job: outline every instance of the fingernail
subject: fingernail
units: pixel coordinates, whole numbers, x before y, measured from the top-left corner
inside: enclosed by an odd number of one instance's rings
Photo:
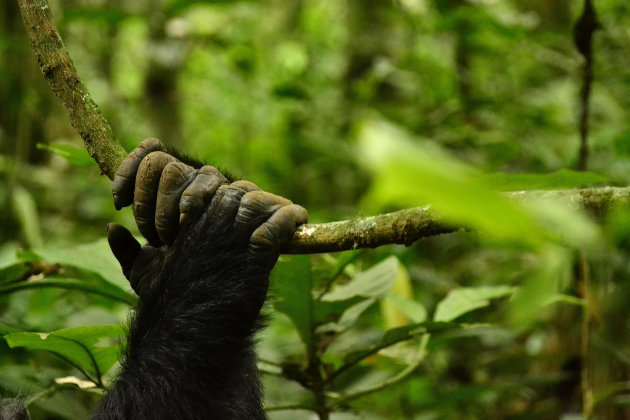
[[[114,206],[116,210],[120,210],[122,207],[119,202],[119,196],[117,193],[113,193],[113,198]]]

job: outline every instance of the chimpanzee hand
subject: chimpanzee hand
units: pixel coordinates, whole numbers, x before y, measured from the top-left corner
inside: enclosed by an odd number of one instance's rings
[[[108,239],[113,252],[140,299],[130,325],[121,372],[106,394],[94,415],[94,419],[264,419],[260,381],[252,338],[258,327],[257,319],[267,293],[269,272],[277,260],[279,247],[291,238],[297,226],[307,220],[307,211],[284,198],[263,191],[248,181],[233,182],[215,168],[193,163],[170,152],[156,139],[147,139],[123,161],[116,174],[113,186],[114,202],[117,209],[133,204],[134,215],[140,231],[149,241],[143,248],[124,227],[112,224],[108,225]]]
[[[113,186],[114,203],[117,209],[132,204],[135,218],[140,231],[149,242],[143,248],[124,227],[113,224],[108,225],[108,239],[113,252],[134,289],[142,299],[155,285],[160,279],[160,272],[188,272],[191,277],[220,275],[224,278],[260,277],[263,284],[249,284],[256,296],[248,295],[249,303],[259,307],[266,294],[266,278],[277,259],[279,246],[291,238],[297,226],[307,221],[307,211],[284,198],[262,191],[253,183],[246,181],[231,182],[213,166],[206,166],[196,169],[167,152],[163,145],[156,139],[146,139],[121,164],[115,176]],[[191,284],[176,284],[177,290],[185,290],[199,278],[183,278],[180,274],[180,281]],[[193,271],[190,267],[203,267],[205,272]],[[229,289],[232,285],[224,285]]]

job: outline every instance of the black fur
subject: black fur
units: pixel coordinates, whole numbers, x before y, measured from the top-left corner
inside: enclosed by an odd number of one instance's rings
[[[0,401],[0,420],[30,420],[30,416],[26,408],[23,400],[18,398],[1,400]]]
[[[258,260],[249,255],[247,240],[251,232],[235,232],[230,226],[216,225],[213,214],[204,213],[198,220],[184,227],[170,248],[163,247],[164,263],[157,271],[151,285],[146,287],[130,327],[126,352],[122,365],[122,373],[107,393],[94,415],[93,419],[264,419],[261,387],[253,345],[253,337],[258,328],[258,315],[265,299],[268,283],[268,273],[275,260]]]

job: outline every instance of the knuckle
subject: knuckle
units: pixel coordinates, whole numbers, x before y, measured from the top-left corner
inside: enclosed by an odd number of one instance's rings
[[[167,163],[162,173],[162,178],[173,178],[183,180],[188,178],[193,168],[181,162],[170,161],[172,162]]]
[[[259,191],[250,191],[243,196],[241,200],[241,206],[243,207],[255,209],[256,208],[261,208],[265,206],[266,202],[265,197],[266,193]]]
[[[223,194],[227,195],[232,198],[238,198],[240,199],[247,191],[242,186],[233,184],[228,184],[230,185],[223,185],[219,187],[219,190],[223,189]]]
[[[237,181],[236,181],[229,185],[232,185],[246,192],[260,190],[260,188],[255,184],[249,181],[241,180]]]
[[[251,244],[257,247],[263,248],[268,247],[272,247],[277,240],[276,236],[271,225],[266,223],[263,225],[253,233],[250,239]]]
[[[149,153],[148,153],[143,160],[145,162],[152,162],[154,161],[163,159],[169,155],[161,151],[153,151]]]
[[[290,210],[297,224],[300,224],[305,223],[308,219],[308,211],[303,207],[299,205],[293,204],[290,206]]]
[[[198,172],[199,174],[210,175],[219,176],[223,177],[222,173],[216,168],[214,166],[208,165],[204,165],[204,166],[200,168]]]
[[[138,148],[150,149],[159,146],[161,146],[161,142],[156,138],[151,137],[144,140],[139,144]]]
[[[226,184],[227,180],[219,170],[211,166],[204,166],[197,172],[196,177],[197,182],[198,182],[210,189],[222,184]]]
[[[187,189],[182,195],[180,199],[180,211],[183,212],[187,211],[191,209],[196,200],[195,196],[188,193],[187,195]]]

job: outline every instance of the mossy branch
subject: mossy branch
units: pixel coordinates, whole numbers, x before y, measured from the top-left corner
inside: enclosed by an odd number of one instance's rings
[[[71,124],[83,139],[86,149],[99,166],[103,174],[112,179],[116,170],[126,155],[125,151],[116,140],[110,125],[104,118],[82,82],[57,30],[47,0],[18,0],[18,5],[39,66],[52,89],[67,111]]]
[[[82,137],[88,151],[98,164],[103,174],[112,179],[116,170],[126,155],[125,151],[117,141],[109,124],[101,114],[86,88],[81,82],[73,63],[55,26],[52,15],[46,0],[17,0],[38,63],[46,79],[66,110],[74,128]],[[381,215],[323,224],[308,224],[300,227],[291,241],[282,249],[282,253],[297,254],[331,252],[362,248],[373,248],[388,244],[402,244],[409,245],[422,238],[454,231],[455,227],[449,226],[427,207],[420,207]],[[630,189],[616,188],[557,191],[548,194],[568,197],[577,204],[596,210],[615,204],[630,205]],[[523,197],[541,193],[522,193]]]

